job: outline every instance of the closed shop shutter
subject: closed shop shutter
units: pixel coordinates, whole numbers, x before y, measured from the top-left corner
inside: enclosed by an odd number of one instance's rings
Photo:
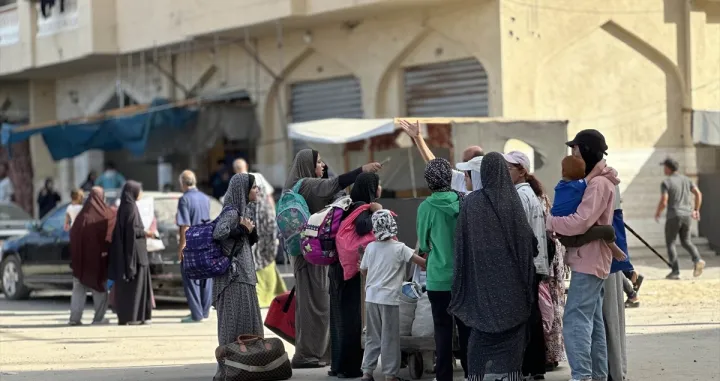
[[[480,63],[474,58],[465,59],[406,68],[404,76],[405,88],[405,98],[407,115],[415,117],[483,117],[489,115],[488,100],[488,79],[486,71]]]
[[[291,122],[301,122],[331,118],[363,118],[362,96],[359,80],[353,76],[349,76],[324,80],[300,82],[291,85],[291,95],[290,114]],[[307,144],[301,141],[293,141],[294,154],[303,149],[310,148]]]
[[[331,118],[363,118],[362,96],[359,80],[352,76],[316,81],[300,82],[291,85],[291,101],[290,114],[292,123]]]

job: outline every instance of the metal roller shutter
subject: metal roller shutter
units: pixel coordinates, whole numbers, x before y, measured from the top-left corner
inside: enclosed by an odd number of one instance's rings
[[[303,82],[291,84],[291,104],[290,111],[292,123],[331,118],[363,118],[361,87],[358,79],[352,76],[324,80]]]
[[[406,68],[404,73],[406,109],[408,116],[421,117],[457,117],[488,116],[488,79],[486,71],[480,63],[474,58],[465,59]]]
[[[358,79],[353,76],[349,76],[324,80],[300,82],[291,85],[290,117],[292,122],[301,122],[331,118],[363,118],[363,113],[361,87]],[[293,147],[294,153],[309,147],[304,141],[293,141]]]

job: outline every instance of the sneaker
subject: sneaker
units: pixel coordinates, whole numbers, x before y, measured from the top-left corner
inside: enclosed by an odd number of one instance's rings
[[[680,278],[679,274],[673,273],[671,273],[666,276],[666,279],[671,280],[679,280]]]
[[[110,319],[106,318],[105,318],[100,321],[94,321],[93,320],[92,325],[106,325],[110,324]]]
[[[68,325],[73,326],[80,326],[84,324],[80,321],[70,321],[69,320]]]
[[[698,277],[702,275],[705,265],[706,264],[704,260],[701,260],[696,263],[695,263],[693,276],[696,277]]]

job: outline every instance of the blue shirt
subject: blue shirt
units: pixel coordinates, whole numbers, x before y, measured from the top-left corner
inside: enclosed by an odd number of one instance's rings
[[[551,215],[561,217],[568,216],[576,212],[582,200],[582,198],[587,187],[587,183],[584,179],[571,181],[562,180],[555,186],[555,195],[553,205],[551,211]]]
[[[97,178],[95,185],[99,186],[105,189],[121,189],[126,181],[122,174],[116,171],[106,171]]]
[[[176,220],[178,226],[190,226],[199,225],[210,220],[210,199],[203,193],[194,188],[192,188],[184,193],[182,197],[179,199]]]

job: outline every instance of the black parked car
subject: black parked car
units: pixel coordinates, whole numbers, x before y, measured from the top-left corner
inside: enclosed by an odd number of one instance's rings
[[[72,273],[70,268],[69,235],[64,229],[65,215],[68,204],[63,204],[46,215],[41,221],[29,223],[29,234],[8,239],[3,244],[0,253],[0,274],[2,274],[2,288],[6,298],[15,300],[28,298],[32,290],[61,289],[68,290],[72,288]],[[154,199],[154,207],[158,231],[165,247],[162,251],[149,253],[150,267],[155,298],[170,300],[185,300],[178,258],[178,228],[175,222],[178,200],[183,193],[143,192],[143,198],[150,197]],[[216,200],[211,198],[211,219],[218,216],[223,206]],[[109,190],[106,194],[106,200],[110,206],[116,203],[116,195]]]

